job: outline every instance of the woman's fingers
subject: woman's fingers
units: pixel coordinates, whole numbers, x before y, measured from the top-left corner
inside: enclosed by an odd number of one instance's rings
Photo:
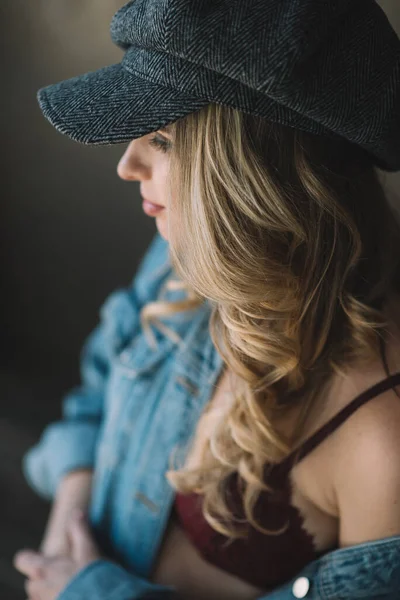
[[[28,597],[27,600],[46,600],[49,598],[48,594],[46,590],[46,586],[40,581],[26,580],[24,586],[25,591]]]
[[[44,577],[44,571],[46,563],[46,559],[41,555],[31,550],[22,550],[17,553],[14,557],[13,563],[15,568],[23,574],[33,580],[37,580]]]
[[[55,600],[68,583],[80,570],[101,557],[100,553],[92,535],[89,525],[83,515],[76,515],[69,524],[68,531],[72,551],[70,555],[47,556],[29,549],[22,550],[16,553],[13,561],[15,568],[28,578],[25,584],[25,589],[29,600]]]

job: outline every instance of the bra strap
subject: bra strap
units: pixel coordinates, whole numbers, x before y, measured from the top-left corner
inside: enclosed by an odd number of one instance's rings
[[[282,461],[274,466],[288,470],[289,470],[296,464],[311,452],[317,446],[331,433],[335,430],[360,407],[373,398],[379,395],[385,391],[397,385],[400,385],[400,372],[397,372],[375,384],[371,387],[364,391],[343,408],[325,424],[313,434],[298,448],[293,451]]]

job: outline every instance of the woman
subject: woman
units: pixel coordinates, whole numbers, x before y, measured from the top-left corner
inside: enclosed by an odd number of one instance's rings
[[[58,130],[87,143],[131,141],[117,168],[121,178],[140,182],[145,211],[156,218],[158,232],[129,289],[115,292],[102,309],[102,322],[89,339],[83,359],[83,385],[64,399],[63,420],[48,427],[39,444],[28,453],[24,466],[29,481],[42,495],[55,500],[40,552],[20,552],[15,566],[29,578],[25,589],[32,600],[121,599],[174,594],[194,600],[320,598],[396,598],[400,589],[400,469],[399,465],[400,387],[400,230],[373,166],[400,170],[399,132],[400,44],[377,5],[322,4],[308,1],[194,3],[177,1],[131,2],[118,12],[112,27],[114,41],[127,48],[123,63],[41,91],[41,108]],[[344,73],[338,60],[350,57],[353,42],[360,56],[369,52],[367,66]],[[349,109],[365,88],[368,98],[356,113]],[[89,524],[71,516],[74,509],[89,510]],[[387,75],[386,86],[373,77]]]

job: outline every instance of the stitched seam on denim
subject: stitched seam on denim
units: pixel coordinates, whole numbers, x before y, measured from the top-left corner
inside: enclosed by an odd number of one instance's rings
[[[343,556],[347,557],[348,555],[360,552],[362,550],[363,554],[367,553],[372,554],[376,553],[376,547],[384,547],[388,546],[389,548],[393,545],[400,549],[400,536],[395,535],[393,539],[387,538],[389,539],[376,540],[373,544],[372,549],[370,546],[371,542],[367,542],[360,544],[351,547],[341,548],[329,554],[321,558],[321,564],[328,564],[331,562],[339,562],[343,560]],[[343,549],[343,555],[341,552]]]
[[[92,573],[93,570],[97,570],[98,566],[101,566],[105,559],[100,558],[88,565],[84,568],[72,578],[70,580],[67,585],[62,591],[59,598],[69,597],[71,587],[74,591],[76,583],[81,581],[82,578],[86,578],[88,574]]]
[[[321,573],[320,583],[319,587],[324,595],[320,600],[324,599],[329,600],[334,597],[337,600],[348,600],[348,596],[337,595],[337,591],[336,587],[332,582],[333,577],[329,576],[329,570],[327,575],[323,575],[325,570],[324,568]],[[352,590],[352,599],[356,600],[356,598],[370,598],[371,595],[365,596],[364,590],[361,596],[356,590]],[[379,590],[382,593],[386,593],[391,591],[391,587],[386,587],[384,588],[380,587]],[[340,586],[344,592],[346,587],[347,586],[343,586],[343,583],[339,583],[339,588]]]
[[[319,586],[323,594],[323,598],[325,598],[329,599],[332,589],[331,577],[324,575],[325,571],[326,571],[325,568],[322,568],[321,571]]]
[[[329,562],[329,560],[337,565],[342,563],[344,561],[342,560],[347,561],[349,553],[350,554],[354,554],[355,551],[357,553],[356,547],[353,548],[350,553],[350,550],[345,556],[341,555],[334,556],[330,558],[327,562]],[[377,549],[364,548],[366,549],[362,549],[362,553],[363,555],[367,554],[370,556],[374,557],[376,550]]]

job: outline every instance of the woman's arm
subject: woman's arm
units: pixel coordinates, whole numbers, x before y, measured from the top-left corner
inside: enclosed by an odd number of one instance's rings
[[[51,556],[69,554],[70,550],[70,546],[67,534],[67,524],[74,509],[79,508],[86,511],[90,501],[93,473],[91,470],[83,470],[72,472],[64,476],[57,490],[56,496],[51,510],[42,542],[39,550],[46,556]]]

